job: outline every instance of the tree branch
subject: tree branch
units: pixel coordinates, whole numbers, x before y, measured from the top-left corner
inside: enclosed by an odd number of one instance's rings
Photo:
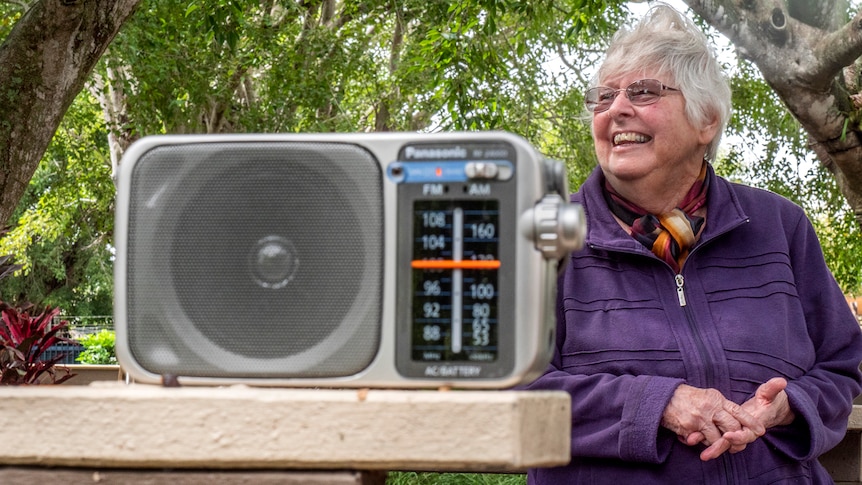
[[[741,15],[740,8],[735,0],[684,0],[690,9],[727,37],[739,48],[736,40],[741,40],[738,33],[740,24],[744,21]]]
[[[729,39],[735,46],[740,55],[745,58],[764,57],[755,53],[764,53],[784,47],[788,40],[791,23],[782,0],[685,0],[686,4],[696,13]]]
[[[794,18],[808,25],[824,31],[835,31],[845,22],[843,14],[849,9],[848,0],[820,0],[816,1],[808,0],[786,0],[787,8],[790,15]]]
[[[819,42],[814,46],[813,59],[817,59],[817,65],[812,67],[811,74],[823,80],[830,81],[845,67],[853,64],[862,54],[862,10],[850,22],[844,25],[841,29],[823,36]]]

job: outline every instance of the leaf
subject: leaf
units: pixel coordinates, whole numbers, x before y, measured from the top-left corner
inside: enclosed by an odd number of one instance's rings
[[[188,6],[188,7],[185,12],[185,17],[189,17],[191,13],[192,13],[197,10],[198,10],[199,6],[197,3],[193,3]]]
[[[57,342],[69,340],[58,336],[59,332],[67,327],[67,321],[62,321],[52,326],[53,318],[59,313],[59,309],[46,307],[42,312],[34,316],[13,307],[7,307],[2,312],[2,321],[7,332],[1,333],[4,339],[2,351],[0,355],[0,371],[2,371],[2,384],[39,384],[47,373],[50,383],[57,383],[59,378],[53,371],[54,365],[65,356],[58,355],[46,360],[40,360],[45,351]]]

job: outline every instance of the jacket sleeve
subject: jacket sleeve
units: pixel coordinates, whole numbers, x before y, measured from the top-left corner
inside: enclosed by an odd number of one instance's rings
[[[562,302],[565,272],[558,285],[556,350],[545,374],[529,385],[527,389],[560,390],[568,392],[572,398],[572,420],[571,453],[576,457],[613,458],[632,462],[661,463],[666,459],[676,437],[669,431],[660,427],[661,416],[676,388],[683,383],[682,379],[643,375],[630,375],[616,376],[608,374],[574,375],[562,369],[560,347],[566,336],[565,319]]]
[[[805,216],[801,214],[796,225],[788,228],[792,264],[810,338],[814,346],[816,357],[815,362],[801,377],[789,381],[786,391],[792,408],[796,415],[796,421],[788,426],[773,428],[763,437],[777,449],[796,460],[807,460],[815,458],[837,445],[845,435],[848,417],[852,408],[852,401],[861,391],[859,366],[862,359],[862,332],[833,276],[826,265],[821,248],[813,228]]]

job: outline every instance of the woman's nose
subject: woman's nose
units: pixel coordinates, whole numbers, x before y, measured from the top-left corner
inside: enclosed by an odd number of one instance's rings
[[[633,114],[634,110],[631,102],[624,91],[619,91],[613,100],[611,105],[606,112],[609,116],[628,115]]]

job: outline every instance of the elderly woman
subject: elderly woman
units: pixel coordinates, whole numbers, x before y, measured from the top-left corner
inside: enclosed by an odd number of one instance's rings
[[[730,89],[705,37],[691,21],[668,6],[659,4],[632,30],[618,32],[597,75],[597,85],[586,92],[585,103],[592,116],[592,128],[599,165],[572,199],[584,206],[588,222],[587,245],[570,257],[559,282],[557,348],[549,370],[529,387],[567,391],[572,397],[571,463],[566,467],[530,470],[529,482],[548,484],[832,483],[817,458],[842,440],[854,396],[860,392],[859,364],[862,359],[862,334],[825,262],[813,229],[801,208],[772,193],[731,183],[715,175],[710,163],[730,114]]]

